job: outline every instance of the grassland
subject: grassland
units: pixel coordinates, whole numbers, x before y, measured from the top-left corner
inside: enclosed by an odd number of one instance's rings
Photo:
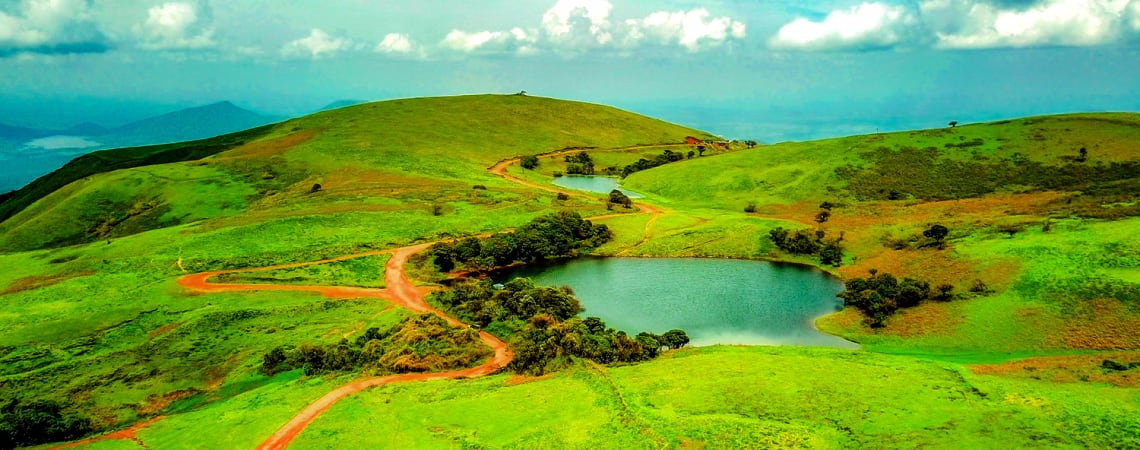
[[[990,183],[984,191],[920,184],[921,176],[964,168],[1055,167],[1082,165],[1094,175],[1139,160],[1140,119],[1130,114],[1075,115],[767,146],[699,157],[636,173],[622,182],[656,208],[613,215],[589,194],[559,201],[552,193],[508,182],[485,170],[504,158],[587,147],[599,167],[618,166],[661,153],[661,145],[702,133],[604,107],[523,96],[475,96],[393,101],[344,108],[277,124],[209,156],[90,175],[43,197],[0,225],[0,300],[0,398],[42,398],[63,401],[110,429],[161,413],[167,417],[136,433],[151,448],[250,447],[261,441],[300,408],[348,379],[342,376],[304,377],[297,371],[267,377],[256,372],[262,354],[277,345],[329,344],[372,327],[389,327],[409,313],[373,299],[331,300],[308,294],[261,292],[191,295],[173,282],[182,273],[299,262],[512,228],[553,209],[575,209],[585,216],[604,214],[616,238],[596,251],[602,255],[723,257],[795,261],[819,266],[815,257],[785,255],[765,237],[772,228],[815,228],[844,237],[844,265],[820,268],[849,279],[873,269],[957,286],[961,299],[904,309],[879,329],[866,328],[858,311],[849,310],[820,319],[818,327],[864,344],[862,352],[795,348],[699,348],[670,353],[666,359],[634,366],[603,368],[585,365],[543,379],[491,378],[386,386],[354,396],[335,406],[294,443],[303,448],[349,443],[365,447],[837,447],[1137,447],[1138,375],[1100,368],[1103,358],[1140,362],[1140,249],[1131,237],[1140,226],[1132,177],[1087,180],[1065,190],[1036,184],[1041,177]],[[301,268],[238,274],[235,281],[373,286],[386,255]],[[536,171],[509,166],[509,175],[544,185],[566,164],[544,158]],[[936,222],[951,228],[946,250],[921,245],[921,232]],[[934,155],[917,167],[904,157],[911,147]],[[824,200],[835,204],[828,222],[812,220]],[[966,295],[975,279],[993,291]],[[118,440],[92,444],[92,448],[118,448]],[[902,180],[888,189],[875,187],[885,179]],[[1076,161],[1078,148],[1087,148],[1087,161]]]

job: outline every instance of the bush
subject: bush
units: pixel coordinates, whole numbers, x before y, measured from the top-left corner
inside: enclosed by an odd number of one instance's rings
[[[755,203],[749,202],[744,208],[744,212],[749,213],[754,213],[757,211],[757,207]]]
[[[521,159],[520,165],[525,169],[533,169],[539,165],[539,161],[536,155],[529,155],[525,156]]]
[[[836,295],[844,300],[844,304],[861,310],[867,317],[866,323],[873,328],[878,328],[884,326],[887,319],[899,309],[916,306],[922,302],[932,297],[929,282],[909,278],[897,279],[893,275],[872,270],[868,278],[854,278],[845,282],[845,290]]]
[[[599,246],[612,238],[612,232],[604,225],[597,225],[583,219],[575,212],[564,211],[554,214],[539,217],[509,233],[498,233],[483,239],[469,238],[456,242],[442,242],[434,244],[426,253],[441,272],[449,272],[460,266],[475,270],[484,270],[517,262],[529,262],[577,255],[579,252]]]
[[[48,400],[40,400],[28,402],[13,399],[0,406],[0,448],[12,448],[36,445],[51,442],[67,441],[77,439],[92,431],[90,418],[74,414],[63,413],[64,407],[60,403]]]

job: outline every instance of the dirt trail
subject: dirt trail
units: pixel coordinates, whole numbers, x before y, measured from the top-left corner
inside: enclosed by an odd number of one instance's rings
[[[376,298],[383,299],[418,313],[430,313],[442,318],[456,328],[468,326],[428,304],[423,300],[429,289],[417,287],[407,278],[404,267],[409,257],[429,247],[432,243],[427,243],[380,251],[374,251],[311,262],[272,266],[263,268],[205,272],[179,277],[178,283],[188,289],[205,293],[248,291],[293,291],[316,292],[328,298]],[[379,254],[391,253],[392,257],[386,263],[385,277],[387,288],[382,289],[329,286],[212,283],[208,280],[214,276],[226,273],[245,272],[311,265]],[[481,376],[493,373],[508,364],[513,358],[512,352],[504,342],[492,335],[480,330],[480,339],[494,350],[494,356],[482,365],[466,369],[446,372],[393,375],[359,380],[340,387],[318,399],[292,418],[268,439],[259,445],[257,449],[283,449],[313,420],[335,403],[346,396],[365,389],[390,383],[433,380]]]
[[[377,250],[312,261],[252,268],[211,271],[185,275],[177,280],[178,284],[189,290],[205,293],[258,291],[281,291],[314,292],[329,298],[375,298],[382,299],[415,312],[434,314],[455,327],[468,327],[464,323],[427,304],[424,299],[430,289],[415,286],[407,277],[404,267],[409,257],[430,247],[434,242],[383,250]],[[348,395],[373,387],[393,383],[476,377],[491,374],[506,366],[513,358],[513,353],[504,341],[484,331],[479,331],[480,339],[495,351],[493,357],[482,365],[466,369],[445,372],[405,374],[363,379],[341,386],[318,399],[297,414],[257,447],[259,450],[283,449],[315,419],[335,403]],[[214,283],[209,280],[218,275],[301,267],[376,255],[392,254],[385,267],[386,288],[367,288],[334,286],[231,283]],[[487,170],[511,182],[541,190],[593,200],[597,198],[583,193],[566,191],[520,179],[506,173],[507,167],[521,160],[516,158],[501,161]],[[108,439],[131,440],[146,448],[134,433],[162,418],[156,417],[126,429],[56,448],[67,448]],[[653,215],[646,225],[646,236],[642,239],[642,243],[649,238],[650,228],[662,211],[654,206],[638,203],[639,212]],[[678,147],[686,144],[668,144],[615,148],[602,151],[623,151],[659,147]],[[554,157],[578,152],[584,149],[569,149],[544,154],[539,157]],[[625,214],[609,214],[590,218],[595,221]]]
[[[158,416],[136,424],[128,428],[92,438],[90,438],[50,448],[52,450],[59,450],[73,448],[93,444],[100,441],[107,440],[127,440],[135,442],[141,448],[145,449],[149,448],[137,437],[136,432],[145,428],[156,422],[162,420],[164,416]]]

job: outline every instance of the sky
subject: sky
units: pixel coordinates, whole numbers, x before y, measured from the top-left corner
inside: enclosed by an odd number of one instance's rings
[[[1046,113],[1140,109],[1140,0],[907,0],[903,1],[679,0],[389,1],[381,0],[0,0],[0,124],[63,128],[88,120],[108,127],[171,110],[226,100],[266,114],[298,116],[340,99],[373,100],[421,96],[516,92],[608,104],[701,128],[733,138],[758,138],[761,142],[946,125],[949,120],[967,122]]]

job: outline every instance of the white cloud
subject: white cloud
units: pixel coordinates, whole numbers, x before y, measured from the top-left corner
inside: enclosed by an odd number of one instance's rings
[[[388,33],[377,46],[375,51],[382,53],[409,54],[418,50],[418,46],[414,43],[408,35],[399,33]]]
[[[811,51],[880,49],[931,45],[937,48],[954,49],[1049,46],[1090,46],[1116,43],[1140,35],[1140,0],[922,0],[914,7],[881,3],[863,3],[848,9],[833,11],[820,21],[798,18],[786,24],[768,41],[772,48]]]
[[[1130,12],[1140,3],[1127,0],[1047,0],[1022,8],[1006,8],[990,3],[974,1],[927,0],[920,5],[923,14],[931,18],[938,47],[962,49],[1004,47],[1025,47],[1046,45],[1079,46],[1101,45],[1117,41],[1129,28],[1136,29],[1129,21]]]
[[[110,47],[108,40],[92,19],[90,9],[91,4],[89,0],[22,0],[19,4],[18,12],[13,15],[0,11],[0,58],[25,53],[59,54],[76,53],[95,53],[107,51]]]
[[[347,38],[333,36],[319,29],[314,28],[307,37],[301,38],[290,42],[283,47],[281,52],[284,56],[291,57],[307,57],[315,59],[334,55],[338,53],[352,48],[353,44],[351,40]]]
[[[136,32],[142,36],[142,48],[153,50],[177,50],[206,48],[216,46],[212,36],[214,30],[205,23],[209,13],[208,5],[201,4],[201,8],[192,4],[183,2],[170,2],[149,8],[146,22],[136,28]]]
[[[611,25],[609,20],[612,4],[607,0],[558,0],[542,17],[542,28],[545,35],[553,44],[578,48],[606,45],[612,41]]]
[[[797,50],[861,50],[893,47],[906,43],[907,38],[913,36],[919,21],[912,12],[903,6],[880,3],[863,3],[847,9],[832,11],[823,20],[816,22],[803,18],[798,18],[780,28],[778,32],[769,42],[770,46],[780,49]]]
[[[453,29],[441,42],[441,47],[464,53],[479,51],[513,52],[526,55],[546,51],[573,54],[595,50],[615,50],[626,52],[647,44],[680,47],[692,52],[718,46],[730,40],[745,38],[746,24],[728,17],[712,17],[706,8],[688,10],[655,12],[643,18],[614,22],[611,17],[613,6],[609,0],[559,0],[542,15],[540,28],[527,30],[517,27],[507,31],[489,31],[471,32]]]
[[[646,39],[653,39],[662,44],[675,44],[685,48],[691,52],[696,52],[702,48],[702,44],[706,47],[716,46],[730,39],[743,39],[747,33],[745,24],[727,17],[722,17],[709,19],[710,13],[703,8],[693,10],[672,12],[660,11],[651,14],[643,19],[630,19],[625,22],[627,28],[626,45],[638,43]]]

